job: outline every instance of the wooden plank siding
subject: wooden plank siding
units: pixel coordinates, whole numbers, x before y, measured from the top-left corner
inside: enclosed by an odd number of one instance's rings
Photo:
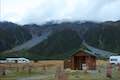
[[[68,59],[67,58],[64,62],[64,68],[69,68],[73,70],[82,70],[83,68],[83,64],[87,64],[86,65],[89,70],[95,70],[96,68],[96,57],[87,53],[84,52],[84,51],[80,51],[78,52],[73,55]]]

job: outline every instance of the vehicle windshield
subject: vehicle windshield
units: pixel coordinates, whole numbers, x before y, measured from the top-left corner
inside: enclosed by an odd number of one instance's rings
[[[111,61],[117,61],[117,59],[111,59]]]

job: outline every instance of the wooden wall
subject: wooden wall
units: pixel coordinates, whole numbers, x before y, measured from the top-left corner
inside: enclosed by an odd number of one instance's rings
[[[64,63],[64,68],[69,68],[75,70],[82,70],[83,69],[82,65],[85,64],[86,64],[87,68],[90,70],[95,70],[96,68],[96,57],[82,51],[80,51],[78,52],[70,58],[65,60]]]

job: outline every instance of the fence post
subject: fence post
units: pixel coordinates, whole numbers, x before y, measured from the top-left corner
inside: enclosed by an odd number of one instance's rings
[[[32,66],[30,64],[28,67],[28,73],[31,74],[32,70]]]
[[[120,62],[118,65],[118,71],[120,71]]]
[[[46,65],[43,65],[43,70],[46,71],[47,69],[46,70]]]
[[[110,64],[108,64],[106,73],[106,77],[111,78],[112,78],[112,65]]]
[[[6,70],[4,66],[2,69],[2,75],[5,76],[6,74]]]
[[[58,66],[56,72],[55,77],[56,79],[54,80],[68,80],[68,77],[64,70],[65,69],[61,69],[63,68],[59,66],[59,68]]]

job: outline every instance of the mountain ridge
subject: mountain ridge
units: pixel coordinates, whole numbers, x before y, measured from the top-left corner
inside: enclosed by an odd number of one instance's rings
[[[110,51],[115,53],[118,54],[120,53],[120,45],[119,47],[120,41],[119,35],[120,33],[120,21],[116,21],[98,22],[93,22],[89,21],[83,22],[76,21],[78,22],[70,22],[52,23],[47,23],[42,25],[30,24],[20,26],[31,36],[30,39],[31,39],[37,36],[41,36],[43,32],[47,32],[51,31],[53,32],[51,36],[47,37],[49,38],[43,41],[39,44],[36,45],[29,50],[25,50],[25,52],[29,54],[27,57],[31,57],[33,58],[37,57],[40,58],[41,60],[44,56],[44,59],[48,57],[49,56],[54,56],[52,57],[58,56],[59,59],[60,55],[59,54],[65,55],[70,51],[76,48],[79,48],[81,44],[82,41],[85,40],[87,44],[88,44],[97,48]],[[16,53],[18,57],[19,55],[21,55]],[[38,57],[38,56],[42,55],[41,56],[43,57]],[[24,56],[24,51],[22,55]],[[28,40],[24,41],[27,42]],[[16,46],[15,44],[14,48]],[[34,57],[31,56],[34,55]],[[21,44],[23,44],[22,42]]]

